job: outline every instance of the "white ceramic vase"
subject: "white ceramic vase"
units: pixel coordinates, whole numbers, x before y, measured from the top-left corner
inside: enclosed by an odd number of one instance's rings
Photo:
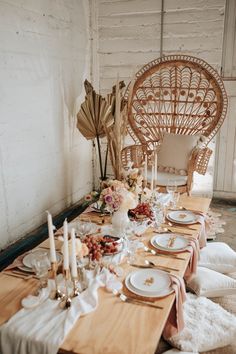
[[[120,236],[120,237],[124,236],[125,231],[127,228],[130,222],[128,215],[128,210],[126,209],[122,209],[113,213],[112,218],[112,227],[114,232],[116,236]]]

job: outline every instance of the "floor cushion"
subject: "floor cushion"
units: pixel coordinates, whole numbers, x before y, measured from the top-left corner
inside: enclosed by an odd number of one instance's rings
[[[213,297],[220,297],[222,296],[236,294],[236,280],[230,277],[220,273],[207,268],[202,267],[198,267],[196,274],[194,274],[186,281],[186,285],[187,289],[194,293],[198,296],[204,296],[212,298]]]
[[[204,352],[229,345],[235,343],[236,339],[236,317],[217,304],[205,297],[198,297],[195,295],[188,293],[186,302],[184,304],[184,315],[185,327],[180,333],[168,339],[169,343],[176,348],[183,351]]]
[[[204,267],[214,270],[221,273],[228,273],[235,272],[236,270],[236,252],[229,246],[225,243],[221,242],[208,242],[206,247],[202,248],[200,252],[200,259],[198,265]]]

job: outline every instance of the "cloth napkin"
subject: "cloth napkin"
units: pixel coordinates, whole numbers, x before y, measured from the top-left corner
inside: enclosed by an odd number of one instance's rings
[[[195,214],[197,214],[197,222],[201,224],[201,226],[198,239],[199,240],[199,244],[200,248],[202,248],[206,246],[207,242],[207,231],[209,228],[209,224],[207,219],[205,215],[201,213],[196,212]]]
[[[88,279],[89,287],[81,294],[77,297],[73,298],[71,307],[67,310],[60,309],[59,302],[48,298],[51,289],[55,283],[50,279],[47,294],[42,294],[37,304],[29,305],[30,301],[25,303],[26,307],[17,312],[9,321],[0,327],[0,354],[56,354],[59,348],[67,334],[73,326],[76,321],[81,315],[89,313],[95,310],[98,305],[98,287],[104,287],[114,281],[114,276],[105,267],[96,277],[88,273]]]
[[[186,250],[191,254],[190,260],[184,276],[185,279],[188,279],[191,275],[192,273],[196,273],[197,269],[197,264],[200,257],[200,252],[199,241],[194,238],[190,238],[189,241],[189,245]]]
[[[175,301],[173,305],[168,318],[164,329],[163,334],[164,339],[167,339],[183,330],[184,326],[183,307],[183,303],[185,302],[186,298],[186,294],[185,285],[183,279],[175,275],[171,274],[172,288],[174,289],[175,293]]]

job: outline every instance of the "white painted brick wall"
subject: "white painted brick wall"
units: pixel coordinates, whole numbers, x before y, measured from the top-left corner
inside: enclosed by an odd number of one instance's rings
[[[19,238],[46,221],[45,210],[49,210],[55,215],[76,201],[92,188],[92,156],[91,143],[86,141],[75,127],[77,110],[84,97],[83,81],[89,74],[89,16],[88,1],[84,0],[38,0],[0,0],[0,164],[0,249]]]
[[[161,18],[160,14],[161,6],[161,0],[99,0],[99,21],[98,19],[99,43],[100,85],[100,92],[108,92],[116,80],[117,72],[121,78],[128,82],[132,76],[132,73],[148,62],[160,56],[160,24]],[[165,0],[164,5],[164,29],[163,54],[169,54],[184,53],[202,58],[219,70],[221,65],[225,0]]]

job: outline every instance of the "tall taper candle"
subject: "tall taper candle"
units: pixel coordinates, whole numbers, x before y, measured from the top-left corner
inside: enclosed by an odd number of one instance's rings
[[[48,230],[49,235],[50,253],[50,259],[51,263],[53,263],[57,261],[56,256],[55,243],[53,229],[52,217],[50,213],[47,210],[47,214]]]
[[[144,171],[144,179],[145,185],[146,187],[147,179],[147,153],[145,156]]]
[[[66,218],[63,224],[63,234],[64,238],[63,251],[63,269],[65,270],[69,270],[69,257],[68,240],[68,226]]]
[[[154,167],[152,163],[151,175],[151,179],[150,190],[153,191],[154,176]]]
[[[71,233],[71,253],[70,257],[71,261],[71,275],[74,279],[78,277],[77,267],[76,254],[76,245],[75,230],[76,229],[72,228]]]
[[[157,152],[155,152],[154,159],[154,188],[156,188],[157,182]]]

